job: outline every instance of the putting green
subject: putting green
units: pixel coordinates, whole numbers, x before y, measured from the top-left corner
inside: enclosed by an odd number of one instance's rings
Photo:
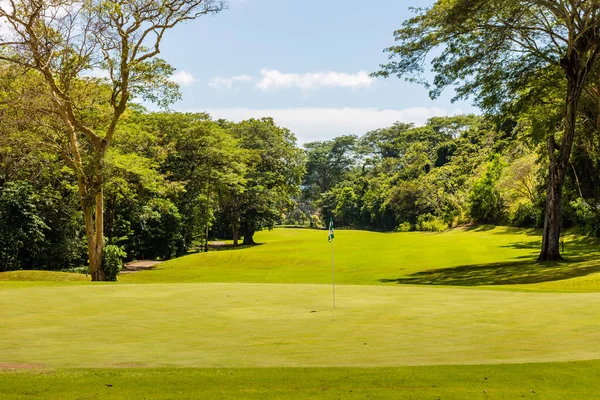
[[[337,309],[331,310],[331,287],[326,285],[248,284],[112,284],[108,285],[7,288],[0,291],[0,363],[27,364],[49,368],[65,367],[72,368],[130,366],[165,367],[256,367],[379,366],[512,363],[600,359],[597,311],[600,307],[600,293],[537,293],[409,286],[336,286]]]

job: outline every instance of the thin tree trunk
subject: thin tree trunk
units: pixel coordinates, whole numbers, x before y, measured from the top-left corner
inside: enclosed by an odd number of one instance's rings
[[[206,219],[205,231],[204,252],[208,252],[209,248],[208,244],[209,228],[209,210],[210,202],[209,198],[210,192],[210,170],[209,172],[209,176],[207,179],[206,200],[206,211],[205,215]]]
[[[95,252],[96,258],[95,273],[98,281],[104,281],[106,278],[102,267],[104,243],[104,199],[102,186],[100,185],[98,192],[96,195],[95,230]]]
[[[576,182],[580,198],[583,198],[582,190],[581,188],[579,179],[575,168],[572,162],[570,162],[570,164],[572,168]]]
[[[238,227],[234,225],[232,229],[233,233],[233,244],[234,246],[238,246],[239,242],[239,229]]]

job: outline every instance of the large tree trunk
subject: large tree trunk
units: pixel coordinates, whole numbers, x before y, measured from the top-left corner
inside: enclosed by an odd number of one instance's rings
[[[246,245],[254,245],[256,244],[253,239],[253,234],[254,236],[255,231],[251,229],[248,229],[244,231],[244,237],[243,244]]]
[[[542,246],[538,261],[554,261],[561,260],[560,249],[560,239],[562,216],[562,188],[564,181],[566,167],[569,163],[576,127],[577,110],[583,84],[585,77],[581,74],[568,74],[566,108],[564,123],[564,130],[560,148],[556,144],[554,136],[550,136],[548,140],[549,166],[549,181],[547,191],[546,207]]]
[[[543,235],[542,248],[538,261],[553,261],[562,259],[559,249],[561,228],[562,206],[562,183],[564,179],[564,170],[561,174],[561,169],[560,162],[553,157],[551,157],[549,169],[549,181],[547,191],[546,206]],[[552,139],[548,141],[554,143]],[[549,147],[553,147],[551,144]]]

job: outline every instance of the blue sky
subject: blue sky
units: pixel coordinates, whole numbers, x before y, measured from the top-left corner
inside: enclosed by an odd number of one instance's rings
[[[423,7],[431,4],[433,0],[382,0],[375,2],[348,0],[230,0],[228,9],[217,15],[204,17],[176,28],[164,39],[161,56],[178,69],[174,79],[180,83],[183,99],[171,107],[178,111],[207,111],[216,118],[238,120],[272,115],[279,124],[292,130],[301,142],[327,139],[344,134],[363,134],[369,130],[390,125],[397,120],[421,124],[430,116],[477,112],[468,102],[451,103],[452,90],[433,102],[424,87],[394,78],[373,80],[367,76],[387,60],[384,48],[393,44],[393,33],[410,14],[409,7]]]

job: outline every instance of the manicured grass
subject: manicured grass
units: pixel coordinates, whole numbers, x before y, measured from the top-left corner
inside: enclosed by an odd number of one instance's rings
[[[50,368],[116,367],[125,364],[153,367],[263,367],[382,366],[530,362],[600,359],[600,332],[598,325],[599,293],[535,293],[408,286],[341,286],[336,287],[337,309],[331,310],[331,287],[326,285],[250,284],[187,284],[116,285],[40,287],[7,289],[0,290],[0,362],[40,364]]]
[[[553,399],[594,398],[600,388],[600,333],[597,315],[600,302],[600,248],[596,240],[567,236],[567,262],[538,264],[534,261],[540,245],[538,232],[499,228],[481,228],[436,234],[337,231],[335,242],[337,308],[331,309],[331,255],[325,232],[305,229],[280,229],[256,234],[261,246],[196,254],[160,264],[153,270],[121,275],[118,283],[91,283],[84,275],[30,271],[0,273],[0,398],[103,399],[158,398],[304,399],[381,398],[385,399],[546,398]]]
[[[137,369],[61,370],[51,373],[0,373],[0,398],[5,400],[28,399],[252,399],[392,399],[443,399],[447,400],[482,399],[596,399],[600,388],[600,361],[591,362],[531,364],[378,368],[269,368],[247,369]]]
[[[541,246],[539,232],[499,227],[494,229],[480,228],[469,230],[458,229],[439,234],[429,233],[382,233],[337,230],[335,244],[336,281],[340,284],[376,285],[385,284],[418,284],[468,286],[532,284],[549,281],[563,281],[567,279],[593,275],[584,285],[556,285],[547,290],[573,290],[594,291],[600,290],[600,247],[598,241],[574,236],[566,237],[566,262],[541,264],[534,262]],[[331,250],[324,231],[305,229],[279,229],[268,232],[261,232],[256,235],[257,241],[263,245],[235,250],[219,251],[191,255],[159,264],[155,270],[120,276],[118,281],[129,283],[178,282],[330,283]]]

